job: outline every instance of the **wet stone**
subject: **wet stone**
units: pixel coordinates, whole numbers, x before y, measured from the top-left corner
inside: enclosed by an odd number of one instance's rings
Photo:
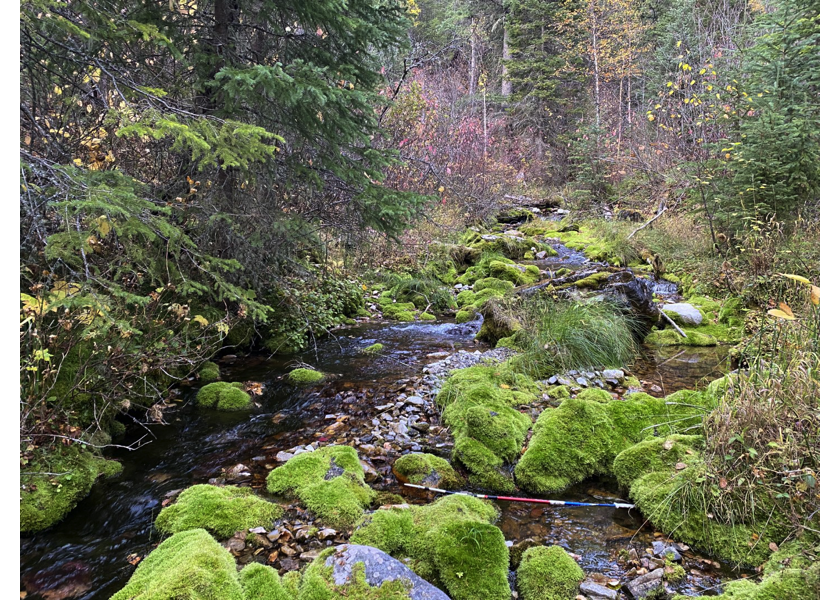
[[[617,600],[619,596],[618,592],[597,583],[587,580],[580,585],[580,591],[584,594],[591,600]]]
[[[272,542],[272,543],[277,541],[281,536],[281,535],[278,530],[274,530],[266,534],[266,538]]]
[[[645,597],[650,591],[661,585],[664,570],[660,568],[640,576],[624,585],[624,588],[634,600],[638,600]]]
[[[575,381],[580,386],[585,388],[589,386],[589,382],[583,377],[578,377]]]
[[[407,398],[406,398],[405,402],[417,406],[423,406],[425,403],[421,397],[419,396],[411,396]]]

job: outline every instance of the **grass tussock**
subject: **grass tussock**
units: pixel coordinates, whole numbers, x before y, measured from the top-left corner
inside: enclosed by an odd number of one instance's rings
[[[517,359],[521,367],[532,377],[539,378],[577,368],[602,367],[621,367],[632,361],[636,348],[629,320],[607,302],[600,301],[572,303],[537,297],[523,303],[519,320],[524,325],[520,340],[525,352]]]

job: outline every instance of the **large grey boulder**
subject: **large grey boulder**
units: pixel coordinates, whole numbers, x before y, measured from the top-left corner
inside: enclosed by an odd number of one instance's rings
[[[334,583],[339,586],[344,585],[351,580],[353,566],[358,563],[363,563],[365,571],[365,579],[370,586],[380,587],[383,582],[401,579],[406,587],[410,588],[409,595],[412,600],[449,600],[449,596],[414,573],[402,563],[396,559],[376,548],[362,545],[342,544],[336,548],[335,552],[325,560],[325,566],[333,568],[332,578]]]

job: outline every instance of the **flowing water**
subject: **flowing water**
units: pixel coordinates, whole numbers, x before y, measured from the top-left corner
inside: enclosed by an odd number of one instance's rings
[[[28,598],[106,600],[127,582],[139,557],[147,555],[160,540],[152,525],[167,497],[191,485],[223,480],[226,468],[244,464],[246,477],[235,481],[263,490],[265,477],[276,464],[276,451],[313,443],[358,443],[379,412],[402,391],[412,392],[425,365],[448,353],[482,348],[473,339],[481,322],[388,324],[379,322],[336,330],[310,350],[291,357],[244,356],[221,361],[223,381],[259,381],[264,389],[252,412],[244,415],[201,410],[193,404],[196,388],[184,388],[177,406],[165,413],[166,424],[143,427],[129,424],[124,444],[141,439],[147,443],[136,451],[114,450],[110,456],[123,462],[125,469],[119,476],[96,483],[92,491],[63,521],[45,532],[21,536],[21,586]],[[637,511],[598,507],[569,508],[500,502],[501,518],[498,524],[510,544],[530,539],[543,544],[558,544],[577,555],[583,570],[600,574],[604,581],[623,578],[617,551],[634,547],[642,557],[657,533],[648,527]],[[631,370],[642,380],[655,385],[651,392],[661,396],[718,377],[727,370],[726,348],[645,349]],[[686,566],[689,576],[673,589],[695,596],[733,576],[714,561],[691,555]],[[565,491],[561,499],[595,503],[622,499],[616,481],[601,478],[583,482]],[[559,268],[581,269],[595,266],[585,255],[551,239],[558,256],[523,263],[537,264],[549,277]],[[284,383],[283,374],[302,364],[314,365],[328,376],[324,383],[303,392]],[[429,502],[434,496],[399,486],[390,472],[390,463],[376,465],[386,475],[376,488],[402,494],[411,502]],[[341,415],[349,415],[350,431],[336,434],[328,425]],[[653,289],[661,298],[675,295],[677,286],[657,280]],[[363,354],[360,349],[379,342],[385,347],[379,355]],[[451,444],[423,445],[422,450],[442,448],[443,455]],[[420,443],[410,449],[420,451]]]
[[[184,390],[181,405],[165,413],[166,424],[129,428],[124,444],[144,436],[149,443],[135,451],[115,450],[111,457],[121,459],[126,469],[118,477],[97,482],[91,493],[62,522],[43,533],[21,536],[21,589],[30,592],[28,597],[55,600],[62,598],[107,599],[124,585],[134,570],[129,558],[147,555],[159,540],[152,525],[168,493],[221,476],[223,470],[241,462],[252,474],[249,484],[259,488],[277,450],[311,442],[325,423],[325,414],[350,411],[362,431],[375,406],[387,401],[432,359],[427,354],[477,349],[471,329],[449,323],[421,324],[377,324],[346,328],[319,343],[318,347],[293,358],[246,357],[221,363],[223,380],[260,381],[264,390],[253,413],[245,415],[199,410],[192,402],[196,388]],[[499,526],[512,543],[527,538],[560,544],[580,556],[583,569],[620,577],[615,551],[634,542],[642,553],[653,533],[633,511],[604,508],[543,508],[525,504],[501,503],[502,517]],[[692,385],[698,378],[716,373],[717,355],[693,350],[667,358],[649,352],[640,361],[640,377],[662,381],[664,392]],[[279,379],[299,361],[315,364],[328,375],[327,383],[310,391],[299,392]],[[614,481],[600,480],[578,484],[562,495],[565,500],[596,502],[621,497]],[[384,487],[405,495],[415,503],[432,499],[424,492],[406,494],[390,477]],[[358,350],[379,341],[386,349],[378,356],[362,355]],[[351,390],[359,401],[348,409],[340,400],[342,390]],[[712,572],[697,579],[701,587],[717,584],[721,574]]]

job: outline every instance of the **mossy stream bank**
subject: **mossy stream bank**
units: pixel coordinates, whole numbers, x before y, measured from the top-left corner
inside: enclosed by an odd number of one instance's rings
[[[535,380],[525,375],[514,350],[516,330],[492,309],[494,300],[545,281],[561,295],[598,294],[602,285],[626,285],[628,270],[617,268],[607,248],[592,244],[585,229],[564,231],[550,222],[470,237],[471,248],[485,252],[463,273],[446,274],[458,296],[435,316],[424,309],[433,304],[414,279],[368,294],[364,323],[340,329],[313,349],[293,357],[222,357],[219,377],[225,382],[197,396],[198,386],[182,391],[153,432],[158,439],[130,455],[114,453],[127,466],[121,475],[100,482],[66,519],[42,533],[22,537],[21,588],[33,597],[93,599],[132,594],[160,576],[179,578],[152,549],[170,532],[160,549],[216,562],[229,597],[264,597],[331,598],[338,592],[328,580],[330,557],[322,551],[348,541],[377,547],[407,562],[414,571],[458,600],[476,598],[574,598],[578,591],[590,597],[635,598],[660,587],[694,597],[740,575],[703,550],[750,567],[762,563],[770,551],[755,544],[750,527],[715,526],[712,544],[703,532],[707,524],[676,518],[666,510],[671,482],[702,476],[697,440],[671,436],[700,421],[697,414],[676,407],[704,407],[710,395],[689,390],[726,372],[726,348],[671,346],[653,335],[632,370],[576,369]],[[444,488],[495,491],[586,502],[614,502],[632,494],[640,509],[568,508],[464,500],[465,506],[399,485],[406,479]],[[697,298],[700,317],[693,340],[731,339],[725,316],[736,308]],[[349,597],[406,597],[404,589],[366,588],[357,581]],[[676,284],[660,280],[652,282],[660,297],[676,297]],[[493,350],[472,338],[476,335],[503,346]],[[221,545],[194,532],[198,526],[211,533]],[[438,317],[456,307],[456,323]],[[127,440],[148,432],[130,426]],[[520,263],[495,252],[511,251]],[[123,591],[138,562],[137,576]],[[657,532],[643,517],[664,528]]]
[[[135,569],[130,562],[147,555],[161,538],[153,524],[162,506],[172,506],[175,492],[196,484],[223,483],[265,490],[265,478],[288,450],[339,443],[355,446],[368,467],[379,474],[371,484],[376,492],[400,494],[411,503],[426,504],[434,498],[424,493],[411,493],[397,483],[390,467],[402,453],[427,451],[450,458],[454,442],[432,401],[447,369],[476,363],[475,351],[488,349],[476,344],[454,324],[372,324],[344,329],[336,339],[320,344],[317,364],[326,374],[326,382],[303,389],[285,383],[288,359],[245,357],[220,363],[224,381],[261,381],[264,390],[249,413],[229,413],[202,409],[194,400],[197,387],[187,391],[164,417],[168,424],[153,429],[156,439],[136,452],[114,454],[126,464],[122,475],[96,483],[90,495],[59,524],[42,533],[22,537],[22,588],[35,598],[106,598],[120,590]],[[514,544],[530,539],[562,546],[579,557],[584,571],[620,580],[627,569],[618,559],[619,551],[631,545],[641,557],[654,538],[637,513],[607,509],[539,509],[529,505],[500,503],[498,524],[507,541]],[[347,531],[327,526],[299,504],[286,502],[277,540],[261,534],[228,538],[227,548],[243,562],[261,559],[282,570],[302,568],[318,549],[347,540]],[[593,479],[574,486],[559,496],[580,502],[618,497],[619,491],[613,479]],[[693,578],[698,588],[717,585],[726,575],[698,557]],[[377,342],[384,346],[377,355],[359,351]],[[128,437],[140,435],[142,430],[129,427]],[[315,364],[313,353],[298,358]],[[490,355],[503,359],[506,353],[494,350]],[[707,369],[713,372],[715,361],[706,361]],[[409,433],[400,436],[401,423]]]

